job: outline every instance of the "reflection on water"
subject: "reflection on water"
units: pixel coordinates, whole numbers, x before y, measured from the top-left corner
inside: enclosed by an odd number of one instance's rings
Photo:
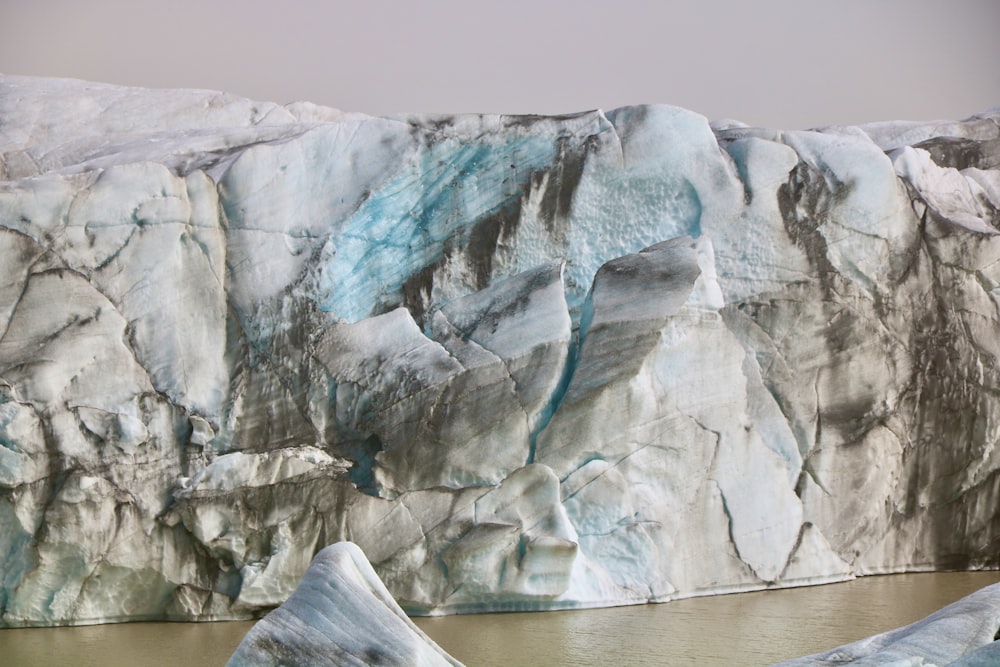
[[[453,656],[470,666],[513,665],[761,665],[816,652],[912,622],[978,589],[1000,580],[1000,572],[964,572],[871,577],[834,585],[681,600],[665,604],[566,612],[473,615],[415,619],[418,625]],[[194,624],[143,623],[66,628],[0,630],[0,662],[6,665],[32,666],[223,665],[252,624],[238,622]]]

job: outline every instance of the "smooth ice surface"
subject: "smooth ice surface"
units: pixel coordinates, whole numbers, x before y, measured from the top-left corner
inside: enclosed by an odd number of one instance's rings
[[[378,119],[301,103],[284,107],[205,91],[152,91],[67,80],[1,77],[0,138],[0,625],[50,625],[129,620],[250,618],[285,601],[322,547],[346,539],[359,545],[394,598],[413,613],[567,608],[662,601],[685,596],[833,581],[883,571],[997,567],[995,512],[1000,430],[1000,116],[994,111],[956,122],[890,123],[789,132],[718,123],[674,106],[640,106],[555,117],[406,115]]]

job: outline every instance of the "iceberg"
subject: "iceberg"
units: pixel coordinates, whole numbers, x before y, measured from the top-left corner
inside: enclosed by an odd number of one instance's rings
[[[324,548],[316,556],[292,596],[251,628],[227,663],[234,667],[275,665],[310,665],[314,667],[355,665],[361,667],[368,665],[461,666],[420,630],[403,612],[392,598],[358,547],[350,542],[341,542]]]
[[[299,103],[282,106],[206,91],[157,91],[59,79],[1,76],[0,81],[0,527],[0,627],[152,620],[252,619],[286,602],[316,554],[335,542],[354,541],[400,606],[411,614],[560,609],[667,601],[679,597],[837,581],[874,573],[998,567],[996,502],[1000,460],[1000,111],[985,112],[962,121],[899,122],[787,132],[718,122],[672,106],[642,106],[561,116],[411,115],[377,118]]]

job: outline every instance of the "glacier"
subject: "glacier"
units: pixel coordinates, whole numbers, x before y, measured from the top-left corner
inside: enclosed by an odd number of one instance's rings
[[[787,132],[716,121],[673,106],[640,106],[562,116],[406,115],[378,118],[300,103],[279,106],[209,91],[137,89],[71,80],[1,76],[0,92],[0,626],[57,625],[152,619],[213,620],[257,617],[287,600],[317,552],[339,541],[355,542],[408,614],[557,609],[659,602],[687,596],[838,581],[874,573],[998,567],[1000,467],[1000,109],[959,121],[897,122]]]

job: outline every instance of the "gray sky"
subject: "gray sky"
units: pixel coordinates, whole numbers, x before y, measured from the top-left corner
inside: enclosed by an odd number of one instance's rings
[[[324,1],[320,0],[0,0],[0,73],[74,77],[130,85],[213,88],[263,100],[286,102],[302,99],[347,110],[378,114],[402,111],[560,113],[646,102],[680,105],[714,118],[735,118],[752,124],[788,128],[894,119],[960,118],[1000,104],[1000,0],[745,0],[741,1],[529,0]]]

